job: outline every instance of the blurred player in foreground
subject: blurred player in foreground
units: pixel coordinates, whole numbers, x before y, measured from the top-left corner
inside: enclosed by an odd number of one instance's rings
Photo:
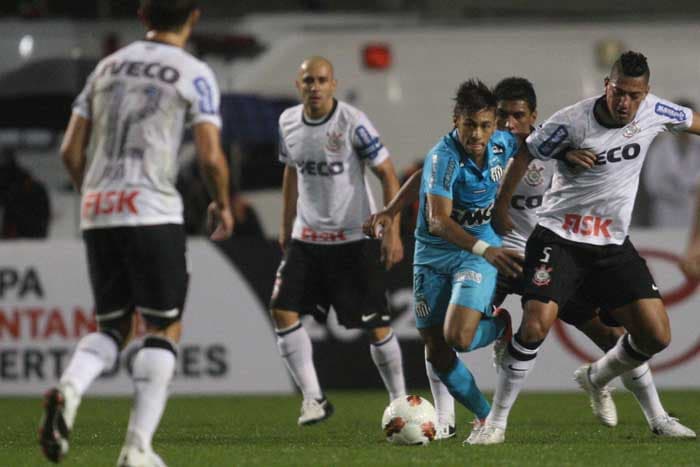
[[[218,241],[229,237],[234,227],[228,200],[228,168],[220,146],[219,90],[211,69],[182,49],[200,15],[194,0],[142,0],[138,14],[148,30],[145,40],[136,41],[100,61],[76,100],[61,148],[62,158],[73,182],[81,194],[81,221],[99,330],[81,339],[57,386],[46,393],[45,414],[40,427],[40,443],[47,458],[57,463],[68,451],[68,440],[82,395],[102,371],[112,369],[129,336],[135,309],[145,320],[146,336],[133,361],[134,403],[118,466],[129,467],[166,465],[150,446],[166,404],[169,383],[173,378],[188,280],[181,199],[175,188],[178,151],[185,125],[192,124],[199,160],[214,199],[208,211],[219,222],[211,238]]]

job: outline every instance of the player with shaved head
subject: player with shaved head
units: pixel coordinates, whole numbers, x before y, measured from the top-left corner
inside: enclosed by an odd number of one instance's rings
[[[392,400],[405,394],[401,352],[398,341],[390,326],[390,316],[385,293],[385,271],[403,258],[403,247],[397,231],[380,241],[367,239],[363,233],[362,222],[376,208],[366,180],[367,168],[381,181],[385,203],[394,197],[399,186],[393,165],[377,131],[363,112],[335,98],[337,84],[332,63],[323,57],[313,56],[301,62],[295,82],[302,104],[286,109],[279,118],[279,158],[285,165],[283,184],[283,211],[279,239],[284,256],[278,269],[270,306],[280,354],[303,395],[299,426],[321,422],[333,413],[333,407],[323,394],[314,365],[311,341],[299,318],[307,313],[324,323],[332,305],[341,325],[347,328],[363,328],[370,339],[370,352]]]

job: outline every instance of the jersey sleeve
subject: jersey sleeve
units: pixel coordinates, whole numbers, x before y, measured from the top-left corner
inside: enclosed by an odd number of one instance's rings
[[[676,104],[664,99],[659,98],[655,96],[653,103],[654,115],[664,127],[665,131],[676,133],[682,132],[686,130],[692,125],[693,115],[692,109]]]
[[[92,120],[92,100],[95,78],[97,74],[97,68],[87,78],[85,85],[80,93],[73,102],[72,109],[73,112],[88,120]]]
[[[459,163],[455,156],[448,153],[435,152],[427,156],[423,166],[422,181],[426,194],[431,194],[441,196],[449,199],[453,199],[453,188],[459,173],[458,169]]]
[[[549,160],[564,149],[568,147],[576,147],[574,140],[574,130],[569,117],[563,110],[555,114],[532,132],[526,140],[527,147],[533,157],[543,160]]]
[[[202,123],[206,122],[211,123],[221,128],[222,123],[219,109],[220,105],[220,93],[217,82],[213,73],[209,67],[203,63],[197,72],[188,77],[188,82],[184,83],[185,89],[185,98],[189,101],[190,105],[188,111],[188,121],[192,124]]]
[[[289,156],[289,152],[286,143],[283,130],[281,121],[283,117],[280,117],[280,122],[278,126],[278,160],[286,165],[293,165],[293,162]]]
[[[360,111],[351,135],[351,143],[360,159],[367,162],[372,166],[377,166],[386,160],[389,156],[389,152],[383,144],[378,132],[364,113]]]

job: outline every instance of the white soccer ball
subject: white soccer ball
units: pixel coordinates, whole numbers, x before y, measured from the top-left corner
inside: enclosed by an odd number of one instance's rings
[[[382,427],[388,442],[400,445],[425,445],[435,439],[437,420],[436,411],[431,403],[418,395],[408,395],[394,400],[385,409],[382,419]]]

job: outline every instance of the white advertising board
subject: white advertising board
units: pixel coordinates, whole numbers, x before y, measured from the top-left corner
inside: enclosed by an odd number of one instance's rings
[[[80,337],[93,330],[92,301],[83,245],[79,240],[57,240],[48,242],[18,241],[0,243],[0,390],[0,394],[38,395],[56,383]],[[291,381],[277,351],[274,335],[261,304],[240,273],[225,256],[207,241],[192,238],[188,243],[188,255],[191,280],[183,322],[183,336],[178,355],[177,373],[172,385],[172,392],[185,394],[244,393],[286,393],[294,390]],[[125,369],[125,358],[136,346],[124,350],[119,367],[101,377],[90,389],[90,394],[132,394],[132,384]]]

